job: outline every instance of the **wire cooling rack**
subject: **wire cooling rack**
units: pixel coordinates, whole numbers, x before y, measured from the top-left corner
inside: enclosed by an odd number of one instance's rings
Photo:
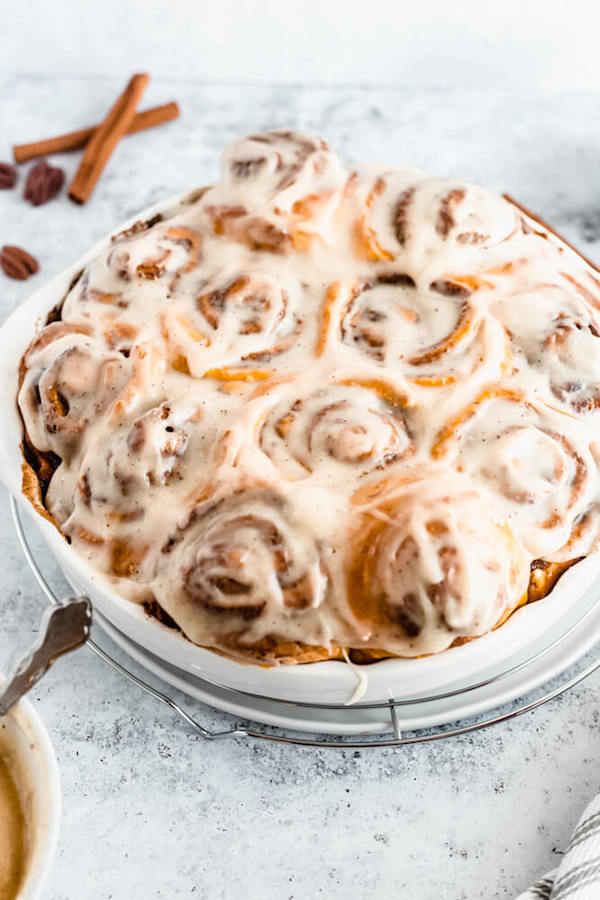
[[[600,668],[600,654],[591,662],[572,670],[553,689],[546,689],[532,699],[523,698],[505,711],[498,710],[449,726],[445,725],[407,732],[402,731],[399,710],[407,706],[414,706],[466,695],[493,683],[500,684],[510,676],[538,661],[552,651],[576,629],[581,627],[586,617],[595,608],[591,605],[581,618],[549,645],[501,673],[467,687],[408,700],[391,698],[383,702],[356,703],[351,707],[335,704],[323,704],[296,702],[263,697],[217,686],[243,707],[249,699],[266,700],[271,704],[280,705],[283,712],[291,710],[333,710],[350,714],[367,710],[379,710],[389,722],[377,737],[307,736],[301,733],[270,727],[259,730],[253,725],[217,731],[207,729],[174,699],[137,675],[91,638],[87,642],[88,648],[124,678],[169,708],[195,732],[208,742],[230,739],[265,740],[279,743],[324,748],[357,748],[398,747],[429,742],[471,733],[512,719],[532,711],[563,694]],[[10,501],[11,511],[19,543],[35,578],[47,600],[54,605],[62,602],[42,572],[31,547],[17,502],[11,496]]]

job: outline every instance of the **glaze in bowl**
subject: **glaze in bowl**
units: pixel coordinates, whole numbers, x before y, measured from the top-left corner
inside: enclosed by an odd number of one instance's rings
[[[0,718],[0,753],[5,760],[17,787],[25,820],[25,874],[18,896],[18,900],[37,900],[40,896],[50,870],[55,853],[58,838],[61,806],[60,782],[56,758],[47,732],[41,720],[28,700],[21,700],[9,714]]]

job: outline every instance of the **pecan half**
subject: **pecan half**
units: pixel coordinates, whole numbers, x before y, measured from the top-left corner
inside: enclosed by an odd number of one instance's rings
[[[7,163],[0,163],[0,189],[9,189],[13,187],[17,178],[17,171],[15,167]]]
[[[33,167],[29,173],[25,186],[24,194],[24,198],[36,206],[42,205],[54,198],[60,190],[64,181],[64,170],[51,166],[44,160]]]
[[[39,266],[37,260],[23,249],[16,246],[5,245],[0,251],[0,266],[6,275],[14,279],[20,280],[24,280],[39,270]]]

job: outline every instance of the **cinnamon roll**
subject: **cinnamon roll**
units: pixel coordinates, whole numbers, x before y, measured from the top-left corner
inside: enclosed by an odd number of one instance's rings
[[[445,424],[437,435],[432,448],[432,455],[437,459],[452,460],[453,465],[483,481],[494,493],[527,549],[537,558],[551,553],[568,540],[577,518],[595,498],[598,482],[598,470],[589,446],[587,434],[573,419],[534,401],[519,391],[512,391],[497,384],[488,387],[466,407]]]
[[[184,456],[201,429],[202,413],[189,397],[165,402],[145,412],[133,421],[129,427],[117,430],[105,446],[92,445],[82,457],[78,486],[82,502],[89,507],[94,517],[104,510],[109,516],[125,518],[143,514],[148,490],[165,487],[177,476]],[[206,457],[209,452],[206,442],[203,451]]]
[[[239,363],[250,370],[256,367],[256,362],[267,362],[288,350],[297,339],[301,329],[302,287],[291,279],[276,279],[259,271],[250,271],[234,276],[221,275],[209,280],[196,298],[193,310],[187,310],[176,304],[163,313],[162,331],[167,343],[171,364],[178,370],[196,377]]]
[[[494,193],[483,188],[448,179],[425,178],[415,171],[400,169],[380,172],[371,183],[361,204],[364,210],[359,219],[359,240],[366,258],[375,262],[399,259],[408,264],[407,272],[412,275],[431,273],[433,264],[439,270],[447,263],[450,271],[454,268],[471,267],[474,260],[522,231],[522,219],[514,206]],[[366,190],[357,178],[358,189]]]
[[[144,291],[163,299],[174,289],[179,279],[197,268],[201,257],[202,235],[190,226],[162,222],[162,217],[158,217],[150,222],[116,236],[108,249],[88,265],[75,282],[63,304],[62,317],[70,321],[93,322],[118,322],[119,326],[130,330],[130,337],[134,338],[141,333],[143,324],[136,315],[128,317],[132,301],[131,294],[141,289],[144,282],[153,282],[143,287]]]
[[[381,648],[388,653],[407,656],[445,649],[459,638],[482,635],[525,600],[529,578],[529,559],[506,519],[495,513],[491,499],[465,479],[433,473],[425,478],[393,478],[361,489],[353,500],[362,513],[355,539],[350,544],[348,574],[348,603],[353,614],[365,630],[365,645]]]
[[[285,391],[285,396],[267,411],[268,395],[263,398],[264,410],[260,415],[261,422],[257,438],[259,446],[279,471],[293,480],[313,475],[330,484],[347,481],[349,477],[359,478],[363,474],[381,469],[407,458],[414,452],[414,444],[407,420],[407,411],[391,405],[375,391],[366,387],[334,385],[305,396],[298,395],[297,389]],[[273,390],[275,396],[282,391]]]
[[[501,625],[522,602],[542,602],[567,568],[600,548],[600,280],[588,262],[517,205],[482,188],[393,167],[345,167],[323,140],[281,129],[239,140],[226,152],[221,181],[186,197],[178,206],[120,233],[85,267],[29,346],[21,362],[18,400],[24,426],[24,491],[38,510],[51,519],[102,580],[201,646],[242,661],[268,665],[334,659],[375,660],[389,655],[416,657],[463,643]]]
[[[193,271],[198,265],[201,259],[202,235],[188,225],[158,222],[153,226],[151,243],[138,233],[132,235],[128,233],[118,236],[103,262],[105,270],[104,277],[111,276],[123,282],[143,280],[161,281],[161,290],[172,289],[180,277]]]
[[[346,177],[343,167],[324,141],[296,132],[279,130],[264,134],[252,135],[234,143],[225,156],[221,183],[206,195],[203,208],[213,232],[243,243],[252,250],[283,254],[292,250],[303,252],[309,249],[315,239],[326,240],[333,227],[333,221]]]
[[[25,355],[22,382],[19,394],[19,404],[30,440],[39,451],[51,451],[68,460],[73,456],[89,423],[110,405],[112,399],[124,385],[127,378],[122,358],[114,354],[107,354],[94,338],[61,322],[48,325],[34,341]]]
[[[224,648],[233,655],[273,664],[278,660],[278,646],[284,647],[286,656],[295,658],[307,653],[316,658],[326,658],[332,654],[326,602],[329,589],[325,562],[311,535],[303,532],[284,498],[269,488],[255,487],[218,499],[210,499],[194,509],[188,523],[167,541],[161,552],[166,565],[154,584],[157,594],[166,598],[160,603],[193,641]],[[319,653],[318,644],[308,644],[305,638],[308,631],[330,648]],[[173,578],[179,588],[172,591]]]
[[[536,377],[543,381],[552,403],[559,404],[583,418],[600,410],[600,286],[593,284],[582,293],[576,290],[584,287],[563,275],[562,284],[542,284],[530,288],[497,303],[495,307],[496,314],[508,331],[514,351],[520,355]]]
[[[468,284],[441,280],[432,283],[426,292],[417,289],[411,277],[402,273],[387,273],[354,288],[341,312],[340,323],[340,340],[360,355],[392,372],[398,371],[413,385],[423,387],[445,387],[473,377],[475,373],[489,377],[499,376],[508,365],[508,348],[505,334],[499,324],[480,307],[472,296],[473,290]]]

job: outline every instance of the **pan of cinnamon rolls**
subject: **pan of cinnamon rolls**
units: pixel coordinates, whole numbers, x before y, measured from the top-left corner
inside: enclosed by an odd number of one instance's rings
[[[194,652],[204,672],[211,657],[230,667],[240,662],[281,671],[282,664],[409,662],[415,673],[436,655],[453,659],[521,620],[535,631],[544,612],[527,619],[527,608],[549,609],[563,572],[595,554],[600,542],[600,278],[589,263],[513,202],[483,188],[402,168],[345,166],[323,140],[292,131],[274,131],[237,140],[225,153],[220,182],[123,229],[86,258],[21,341],[16,396],[21,433],[22,492],[38,510],[79,580],[144,617],[148,627]]]

